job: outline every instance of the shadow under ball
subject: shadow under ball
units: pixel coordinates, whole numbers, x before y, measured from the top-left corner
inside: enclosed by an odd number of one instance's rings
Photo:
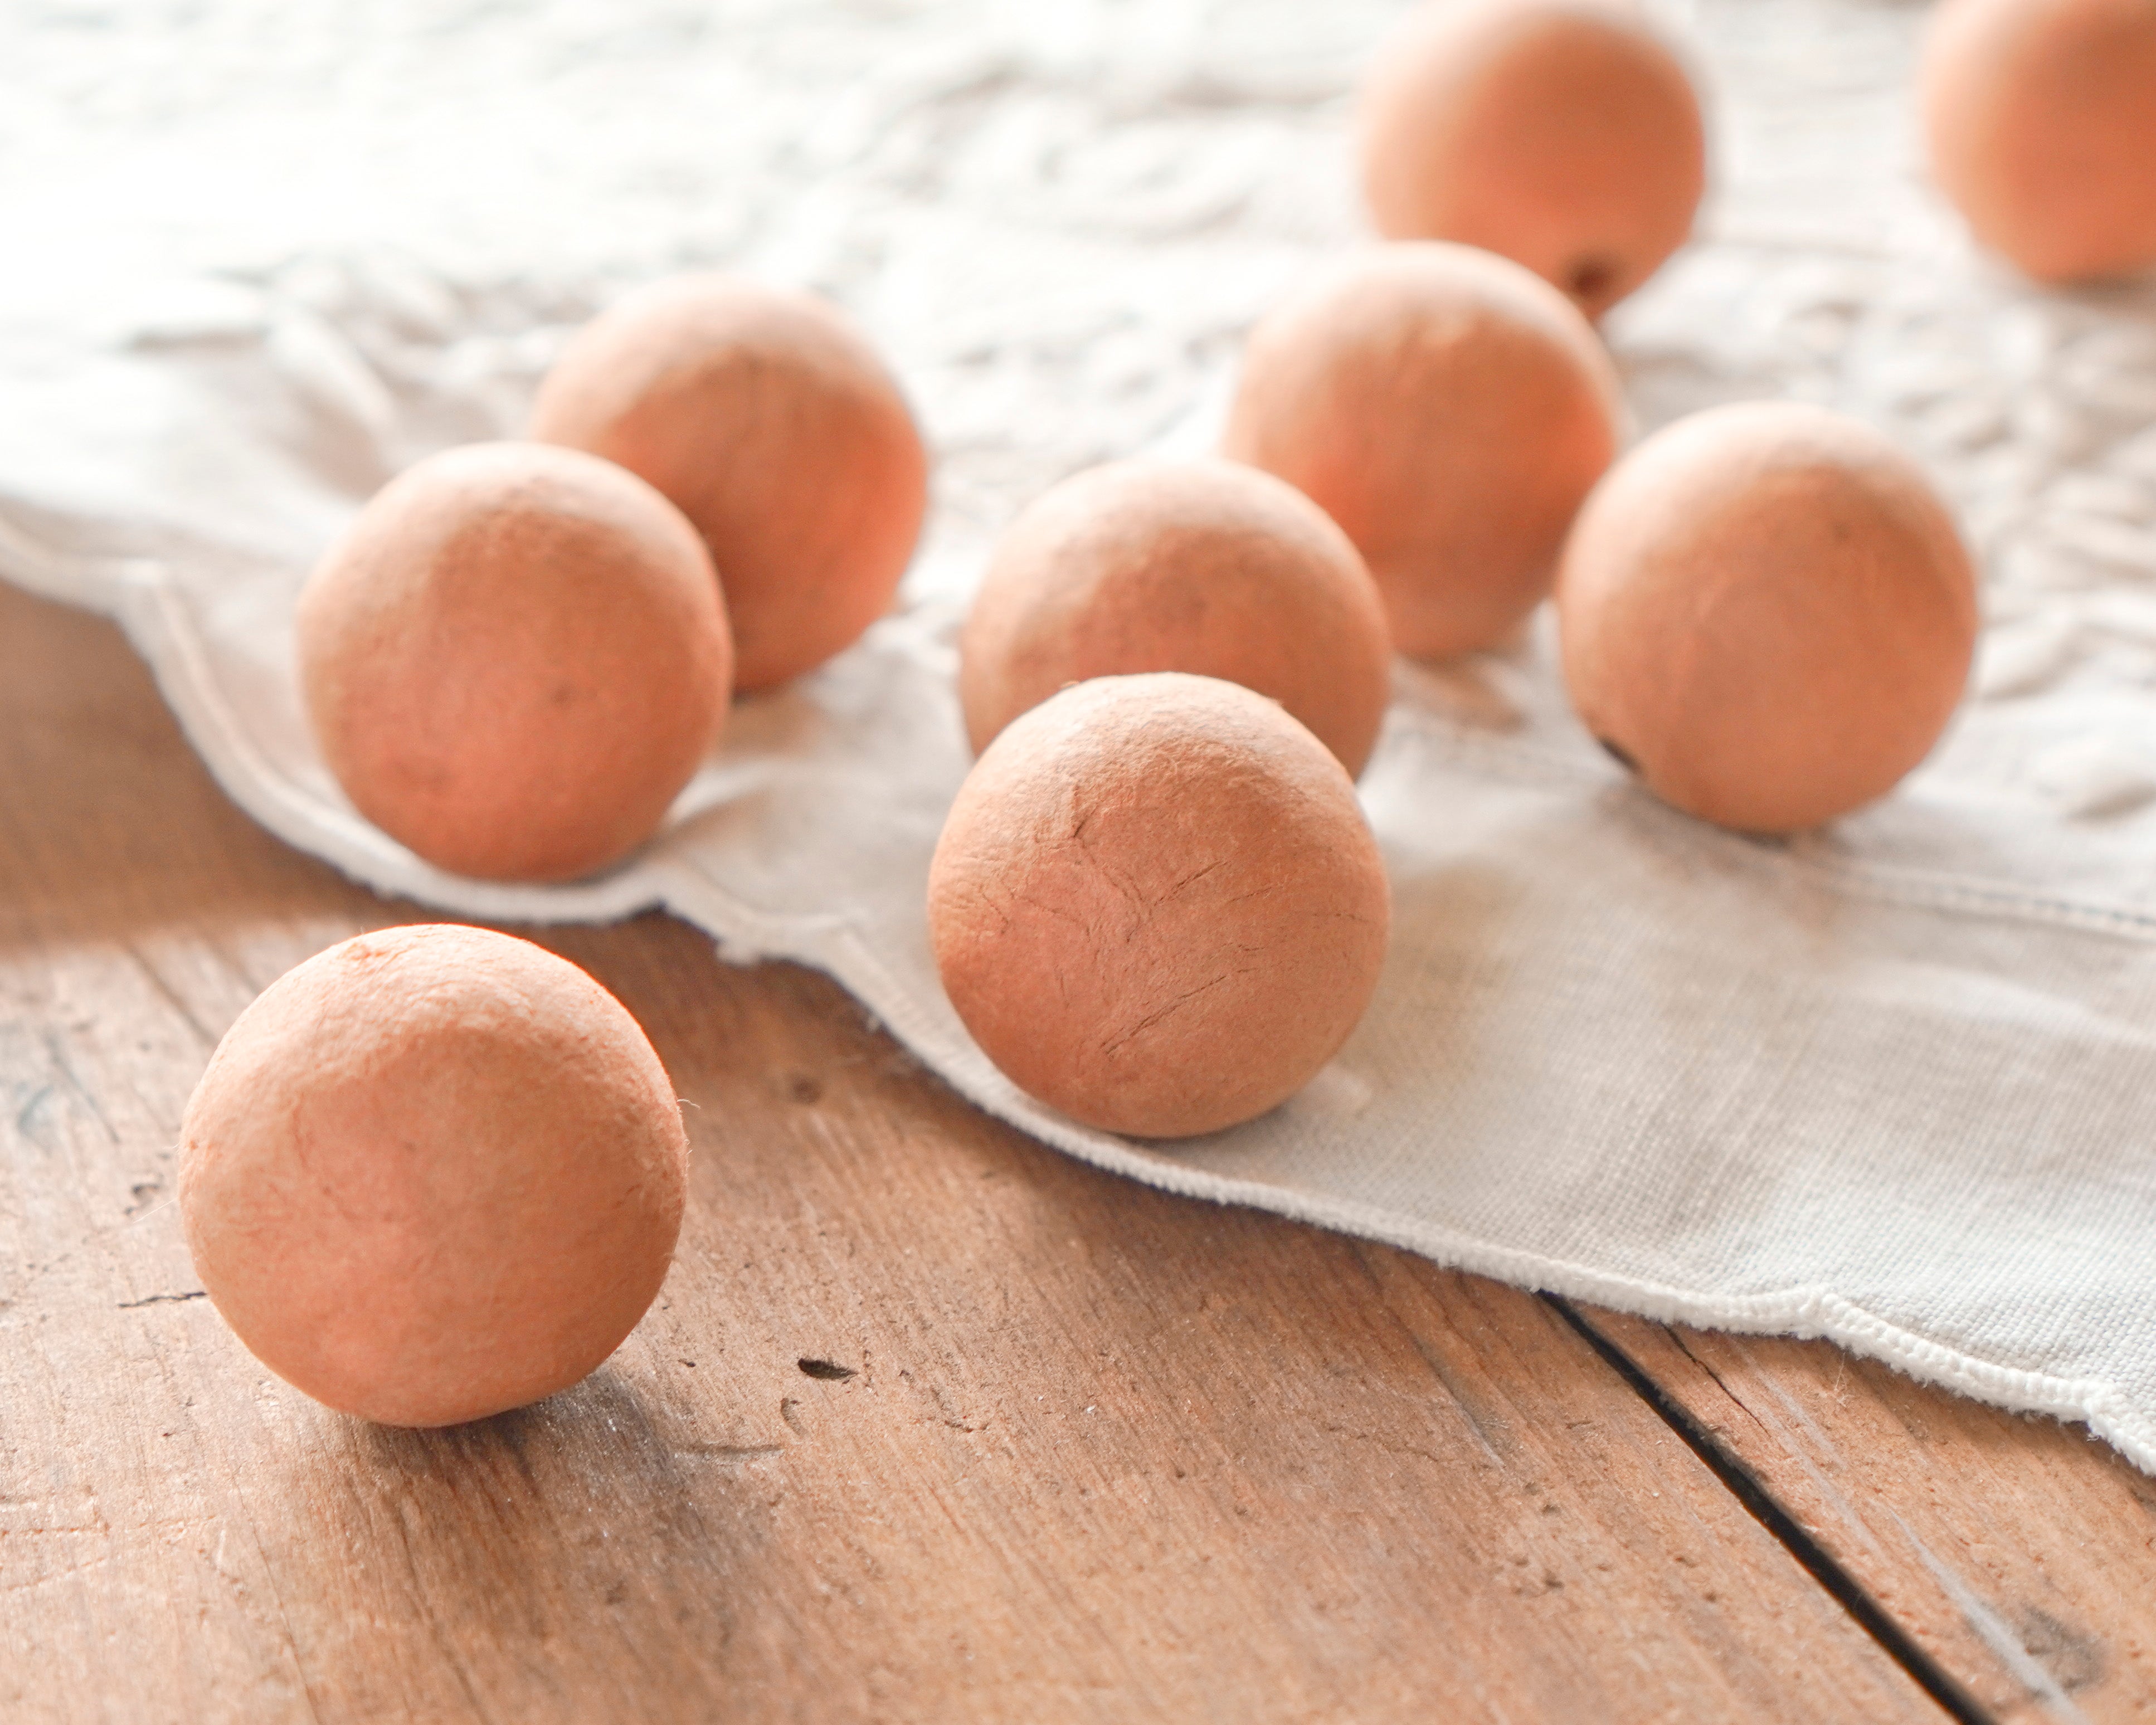
[[[705,537],[723,591],[736,647],[735,686],[744,692],[768,688],[816,666],[850,644],[887,609],[916,545],[927,506],[927,458],[906,402],[887,366],[852,324],[824,300],[721,273],[666,278],[625,297],[576,334],[542,383],[531,414],[531,436],[598,454],[640,475],[678,505]]]
[[[1665,800],[1691,814],[1739,830],[1774,834],[1813,826],[1882,796],[1931,751],[1962,698],[1979,625],[1974,570],[1951,515],[1917,465],[1871,428],[1813,406],[1755,402],[1697,413],[1661,429],[1614,467],[1583,509],[1566,552],[1556,595],[1564,680],[1585,726]]]

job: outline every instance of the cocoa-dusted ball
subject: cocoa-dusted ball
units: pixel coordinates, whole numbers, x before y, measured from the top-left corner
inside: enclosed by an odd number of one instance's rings
[[[723,587],[737,653],[736,685],[746,692],[767,688],[821,663],[853,642],[887,608],[918,539],[927,503],[927,457],[907,405],[887,367],[853,325],[821,299],[715,272],[667,278],[629,295],[581,330],[543,382],[531,415],[531,436],[597,453],[644,477],[680,506],[705,536]]]
[[[1172,670],[1226,679],[1278,701],[1358,774],[1369,757],[1389,696],[1390,653],[1383,608],[1367,567],[1340,528],[1308,499],[1275,477],[1236,463],[1124,461],[1086,470],[1058,485],[1024,511],[999,542],[962,634],[959,685],[970,738],[978,752],[1014,719],[1069,684],[1099,676]]]
[[[1762,402],[1717,408],[1674,423],[1630,453],[1587,502],[1567,549],[1557,594],[1564,677],[1586,726],[1659,795],[1684,811],[1738,829],[1776,834],[1814,825],[1883,795],[1930,751],[1960,699],[1979,621],[1971,563],[1950,514],[1918,466],[1878,433],[1835,413],[1794,403]]]
[[[299,669],[312,727],[332,771],[362,814],[422,857],[454,872],[484,878],[560,881],[584,875],[619,860],[649,837],[721,732],[730,696],[732,646],[709,557],[686,519],[644,480],[588,454],[527,443],[453,448],[416,465],[380,491],[315,571],[300,599],[296,619]]]
[[[1617,379],[1606,352],[1578,311],[1558,293],[1521,266],[1467,246],[1419,242],[1372,248],[1344,262],[1260,321],[1250,336],[1223,448],[1225,454],[1279,475],[1327,511],[1361,551],[1381,590],[1394,644],[1409,655],[1436,659],[1505,640],[1548,592],[1557,556],[1577,507],[1614,454],[1621,408]]]
[[[394,928],[342,942],[286,973],[247,1008],[221,1042],[186,1109],[181,1128],[177,1198],[187,1243],[203,1287],[243,1343],[275,1373],[329,1407],[393,1425],[437,1426],[481,1418],[577,1384],[614,1351],[652,1301],[668,1269],[685,1205],[687,1145],[675,1095],[660,1062],[629,1012],[580,969],[528,942],[472,927],[438,926]]]
[[[1262,1113],[1296,1091],[1338,1050],[1363,1014],[1378,982],[1389,920],[1389,893],[1378,848],[1338,759],[1278,706],[1234,683],[1163,672],[1093,680],[1069,689],[1014,720],[983,752],[956,798],[931,865],[928,910],[936,960],[952,1004],[987,1055],[1020,1087],[1084,1125],[1142,1137],[1179,1137],[1222,1129]]]
[[[2041,280],[2062,282],[2123,275],[2156,264],[2156,4],[2148,0],[1943,0],[1931,21],[1922,72],[1923,112],[1933,173],[1979,239]]]
[[[1641,285],[1686,239],[1706,182],[1705,138],[1698,100],[1683,65],[1635,5],[1614,0],[1440,0],[1415,12],[1378,56],[1361,100],[1361,151],[1364,191],[1378,230],[1389,239],[1446,239],[1487,249],[1517,261],[1568,295],[1593,318]]]

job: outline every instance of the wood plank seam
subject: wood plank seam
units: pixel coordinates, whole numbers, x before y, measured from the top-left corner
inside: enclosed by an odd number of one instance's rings
[[[1597,1330],[1567,1299],[1544,1292],[1538,1296],[1555,1310],[1654,1411],[1764,1527],[1914,1681],[1959,1725],[1999,1725],[1993,1714],[1931,1656],[1772,1496],[1753,1471],[1723,1446],[1620,1347]]]
[[[2051,1672],[2025,1648],[2021,1638],[1951,1568],[1943,1564],[1902,1517],[1889,1512],[1907,1543],[1953,1604],[1971,1630],[2035,1699],[2055,1717],[2069,1722],[2085,1722],[2087,1717]],[[1758,1427],[1761,1423],[1730,1383],[1676,1331],[1668,1331],[1672,1343]],[[1811,1424],[1799,1404],[1772,1384],[1768,1386],[1788,1414],[1808,1427]],[[1825,1493],[1835,1496],[1823,1476],[1806,1460],[1805,1466]],[[1876,1553],[1877,1547],[1866,1531],[1861,1535]]]

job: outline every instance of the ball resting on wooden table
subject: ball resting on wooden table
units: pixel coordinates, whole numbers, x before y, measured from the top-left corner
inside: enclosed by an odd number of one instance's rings
[[[1358,547],[1379,585],[1395,647],[1411,656],[1439,659],[1505,640],[1548,592],[1558,552],[1577,507],[1615,454],[1621,406],[1615,371],[1595,333],[1564,296],[1521,266],[1467,246],[1420,242],[1371,248],[1339,264],[1260,321],[1250,338],[1222,450],[1287,480],[1328,512]]]
[[[978,752],[1014,718],[1070,684],[1097,676],[1174,670],[1233,680],[1278,701],[1335,752],[1351,775],[1359,774],[1374,743],[1389,692],[1390,650],[1383,607],[1372,578],[1352,542],[1322,511],[1281,480],[1239,463],[1122,461],[1085,471],[1055,486],[1024,511],[999,541],[961,635],[960,689],[969,736]]]
[[[834,309],[817,297],[715,272],[670,277],[631,294],[578,332],[543,382],[531,416],[531,435],[605,456],[645,478],[682,508],[706,538],[724,589],[737,653],[737,687],[747,692],[767,688],[815,666],[854,642],[887,608],[914,551],[926,510],[927,462],[917,429],[896,379],[870,343]]]
[[[1442,0],[1417,10],[1380,53],[1360,100],[1361,160],[1365,194],[1378,228],[1389,239],[1442,239],[1486,248],[1522,264],[1565,293],[1594,319],[1643,284],[1687,238],[1706,182],[1706,144],[1698,99],[1682,63],[1650,24],[1641,7],[1617,0]]]
[[[1219,680],[1168,673],[1096,679],[1069,689],[1014,720],[983,753],[955,801],[931,865],[928,917],[937,967],[954,1007],[987,1055],[1022,1089],[1085,1125],[1142,1137],[1174,1137],[1221,1129],[1259,1115],[1291,1096],[1337,1052],[1361,1017],[1378,983],[1389,921],[1389,891],[1378,847],[1337,758],[1273,701]]]
[[[528,942],[476,928],[423,925],[358,936],[306,961],[265,990],[227,1032],[188,1104],[182,1126],[177,1195],[187,1242],[205,1290],[243,1343],[276,1373],[327,1406],[389,1425],[431,1426],[473,1420],[573,1385],[612,1353],[649,1305],[666,1274],[685,1204],[687,1146],[676,1101],[663,1066],[629,1013],[580,969]]]
[[[1924,118],[1933,172],[1979,239],[2041,280],[2066,282],[2123,275],[2156,264],[2156,6],[2147,0],[1945,0],[1931,18],[1922,73]]]
[[[298,664],[312,727],[331,768],[360,813],[429,862],[466,876],[536,880],[574,880],[617,862],[649,836],[721,733],[731,693],[732,643],[706,552],[688,521],[649,485],[613,465],[578,452],[526,443],[452,448],[418,464],[381,490],[314,572],[300,598],[296,620]]]
[[[1787,402],[1721,407],[1675,422],[1632,450],[1588,500],[1568,547],[1557,592],[1563,676],[1579,716],[1606,747],[1677,809],[1735,829],[1765,833],[1794,831],[1844,814],[1886,793],[1930,752],[1960,699],[1971,663],[1979,621],[1973,567],[1950,513],[1917,464],[1869,427],[1819,408]]]

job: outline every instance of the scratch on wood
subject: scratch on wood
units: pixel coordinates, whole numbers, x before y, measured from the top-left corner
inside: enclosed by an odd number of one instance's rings
[[[1767,1428],[1756,1413],[1751,1409],[1709,1362],[1691,1349],[1674,1326],[1664,1325],[1662,1328],[1670,1339],[1685,1356],[1706,1373],[1728,1399],[1764,1431]]]
[[[197,1290],[177,1293],[162,1293],[130,1301],[121,1302],[116,1309],[131,1310],[161,1303],[179,1303],[207,1298],[206,1290]]]
[[[17,1132],[25,1137],[31,1137],[33,1118],[40,1106],[53,1095],[54,1087],[49,1083],[38,1088],[18,1113],[16,1122]]]
[[[1836,1447],[1798,1404],[1767,1373],[1758,1373],[1758,1380],[1789,1417],[1810,1438],[1820,1453],[1817,1459],[1779,1422],[1751,1407],[1706,1358],[1692,1349],[1674,1327],[1661,1327],[1680,1351],[1714,1382],[1727,1399],[1746,1414],[1763,1435],[1774,1443],[1802,1469],[1825,1504],[1833,1511],[1848,1532],[1878,1561],[1888,1562],[1887,1554],[1858,1510],[1826,1476],[1820,1461],[1839,1467],[1841,1459]],[[1748,1354],[1743,1354],[1747,1363],[1757,1368]]]
[[[2106,1661],[2102,1643],[2091,1635],[2076,1631],[2041,1608],[2030,1606],[2019,1611],[2015,1626],[2024,1649],[2045,1665],[2064,1689],[2070,1693],[2093,1686],[2105,1676]]]
[[[444,1663],[460,1688],[474,1716],[490,1725],[493,1717],[482,1702],[463,1654],[447,1632],[447,1626],[434,1612],[424,1613],[427,1631]],[[398,1534],[408,1579],[415,1594],[425,1598],[425,1585],[411,1538],[411,1527],[404,1506],[400,1505],[397,1513],[385,1518]],[[292,1641],[289,1615],[277,1591],[274,1571],[270,1577],[273,1599],[277,1604],[296,1668],[298,1663],[296,1642]],[[319,1725],[319,1711],[314,1706],[311,1685],[305,1690],[311,1709]],[[259,1534],[250,1520],[249,1529],[254,1539],[259,1559],[261,1556]]]
[[[1390,1291],[1367,1250],[1358,1241],[1352,1246],[1353,1258],[1376,1291],[1380,1305],[1399,1327],[1419,1357],[1445,1392],[1450,1394],[1481,1448],[1493,1464],[1504,1466],[1504,1450],[1512,1448],[1512,1437],[1499,1426],[1486,1426],[1481,1413],[1471,1403],[1442,1357],[1395,1305]]]
[[[2090,1722],[2044,1664],[2035,1658],[2011,1626],[1992,1609],[1958,1573],[1938,1558],[1897,1513],[1892,1517],[1912,1549],[1970,1628],[2045,1711],[2061,1725],[2090,1725]]]
[[[48,1032],[43,1039],[54,1067],[83,1101],[104,1130],[110,1142],[116,1147],[121,1142],[121,1137],[95,1096],[82,1081],[69,1060],[60,1037],[57,1032]]]
[[[760,1460],[782,1452],[784,1445],[776,1443],[745,1445],[693,1443],[676,1446],[675,1453],[685,1456],[735,1464]]]
[[[1327,1435],[1353,1442],[1367,1445],[1388,1455],[1410,1457],[1440,1468],[1445,1466],[1445,1458],[1427,1447],[1389,1441],[1375,1432],[1327,1421],[1321,1424],[1320,1429]]]
[[[978,1431],[982,1427],[968,1422],[954,1410],[944,1389],[939,1385],[932,1385],[930,1391],[941,1424],[951,1429],[969,1435]]]
[[[200,1021],[190,1007],[133,942],[123,942],[123,950],[156,991],[206,1047],[214,1049],[221,1039]]]

